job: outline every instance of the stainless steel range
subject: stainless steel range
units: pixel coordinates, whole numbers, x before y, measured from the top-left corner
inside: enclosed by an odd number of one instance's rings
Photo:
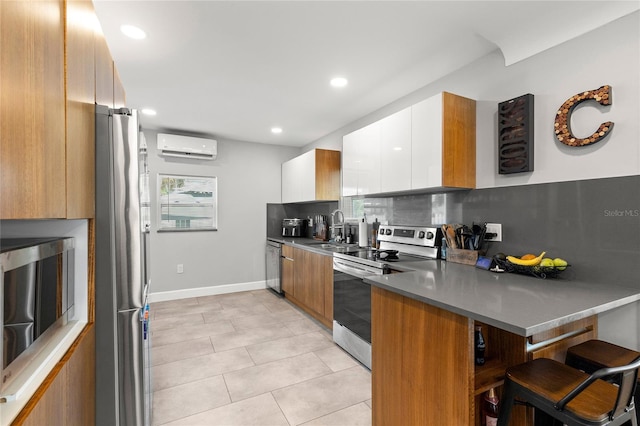
[[[366,249],[345,253],[334,253],[333,265],[334,275],[334,306],[333,341],[344,349],[371,370],[371,286],[363,280],[367,276],[391,273],[395,265],[406,265],[413,262],[439,258],[441,235],[440,227],[425,227],[384,225],[379,228],[378,240],[380,244],[380,249]]]

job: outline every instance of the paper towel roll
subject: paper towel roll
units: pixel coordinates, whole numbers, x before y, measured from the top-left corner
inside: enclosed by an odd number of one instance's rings
[[[359,242],[359,246],[362,247],[367,247],[368,245],[368,237],[367,224],[363,218],[359,224],[358,236]]]

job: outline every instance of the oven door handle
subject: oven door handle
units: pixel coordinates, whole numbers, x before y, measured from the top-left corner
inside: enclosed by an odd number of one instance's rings
[[[333,265],[333,269],[347,274],[357,276],[355,277],[363,278],[370,275],[377,275],[377,273],[368,269],[363,268],[353,265],[344,263],[336,259],[334,259]],[[383,274],[381,270],[379,274]]]

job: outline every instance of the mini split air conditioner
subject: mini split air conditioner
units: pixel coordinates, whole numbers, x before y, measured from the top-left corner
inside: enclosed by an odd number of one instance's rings
[[[217,156],[217,140],[170,134],[165,134],[159,133],[157,136],[157,148],[161,155],[167,156],[187,158],[211,160],[215,160]]]

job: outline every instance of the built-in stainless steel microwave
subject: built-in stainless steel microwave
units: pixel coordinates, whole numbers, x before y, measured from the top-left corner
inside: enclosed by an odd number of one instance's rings
[[[2,354],[2,368],[0,378],[0,389],[3,389],[32,362],[58,328],[64,326],[73,315],[74,297],[74,238],[13,238],[0,240],[0,326],[3,336],[0,346]]]

